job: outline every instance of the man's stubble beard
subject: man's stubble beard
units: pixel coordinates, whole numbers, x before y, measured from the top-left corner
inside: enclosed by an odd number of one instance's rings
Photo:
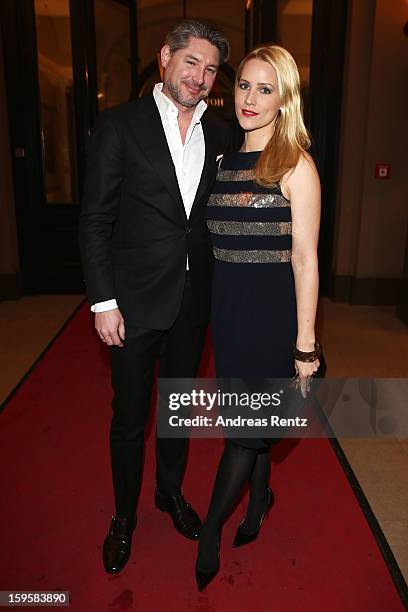
[[[197,106],[200,101],[205,99],[208,95],[209,91],[202,92],[202,94],[198,96],[195,100],[187,99],[182,99],[180,92],[180,88],[176,85],[170,82],[166,83],[165,82],[165,86],[169,92],[174,101],[185,107],[190,108]]]

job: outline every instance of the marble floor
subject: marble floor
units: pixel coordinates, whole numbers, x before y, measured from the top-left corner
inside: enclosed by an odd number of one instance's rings
[[[42,295],[40,296],[27,296],[15,301],[6,301],[0,302],[0,335],[1,339],[0,348],[0,404],[3,402],[65,323],[85,297],[74,295]]]
[[[324,298],[320,304],[318,326],[324,347],[327,361],[327,377],[408,378],[408,329],[395,315],[395,309],[391,307],[352,306],[345,304],[334,303]],[[408,439],[361,438],[349,438],[338,440],[352,468],[394,555],[405,579],[408,580]]]
[[[319,336],[323,344],[328,367],[327,376],[339,378],[348,377],[406,378],[408,374],[408,328],[398,320],[392,307],[366,307],[335,303],[325,298],[320,301],[318,322]],[[408,580],[408,439],[368,439],[344,438],[339,441],[406,580]],[[0,404],[4,401],[56,334],[82,301],[84,296],[45,295],[23,298],[17,301],[5,301],[0,304],[0,335],[2,339],[0,351]]]

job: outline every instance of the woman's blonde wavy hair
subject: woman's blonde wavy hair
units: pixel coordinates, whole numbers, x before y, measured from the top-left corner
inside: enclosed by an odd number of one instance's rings
[[[237,70],[236,77],[236,86],[237,86],[245,64],[252,59],[262,60],[270,64],[276,72],[281,102],[281,107],[275,119],[275,126],[274,133],[261,154],[255,168],[256,181],[263,186],[270,187],[279,183],[284,175],[286,173],[297,165],[300,155],[311,146],[311,141],[303,120],[300,90],[300,79],[297,66],[291,54],[282,47],[274,45],[256,47],[242,60]]]

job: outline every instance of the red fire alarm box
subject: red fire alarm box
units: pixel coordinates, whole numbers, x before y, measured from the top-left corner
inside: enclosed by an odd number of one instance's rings
[[[389,179],[390,177],[391,164],[380,163],[376,163],[375,166],[375,173],[374,175],[376,179]]]

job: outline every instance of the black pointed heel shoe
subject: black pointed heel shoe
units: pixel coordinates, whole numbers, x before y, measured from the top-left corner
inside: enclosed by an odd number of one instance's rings
[[[269,514],[269,512],[275,501],[274,495],[271,489],[268,486],[268,498],[266,507],[264,512],[261,517],[258,529],[254,532],[250,534],[246,533],[242,528],[245,522],[245,517],[239,526],[234,539],[233,547],[239,547],[250,543],[257,539],[261,527],[264,520]]]
[[[220,568],[220,536],[219,534],[217,544],[217,565],[214,569],[210,570],[204,570],[199,567],[199,560],[197,559],[195,570],[196,580],[198,591],[202,592],[215,577],[218,573]]]

